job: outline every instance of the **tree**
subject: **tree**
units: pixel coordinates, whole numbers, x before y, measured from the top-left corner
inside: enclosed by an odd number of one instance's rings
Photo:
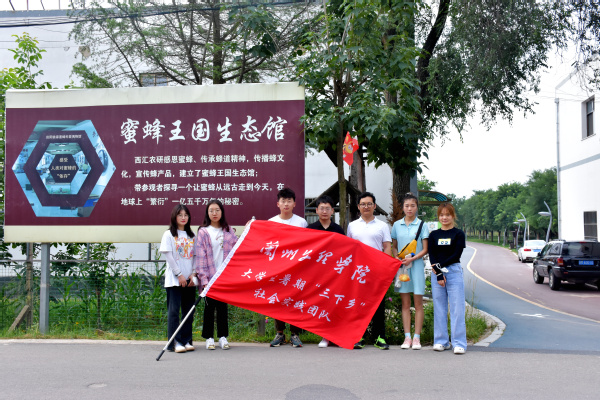
[[[31,37],[26,32],[22,36],[12,35],[15,39],[17,47],[14,49],[7,49],[15,55],[13,57],[20,66],[9,68],[5,68],[0,71],[0,171],[3,177],[5,174],[5,127],[6,91],[9,89],[52,89],[50,83],[45,82],[37,84],[37,80],[43,75],[43,71],[38,69],[39,63],[45,50],[39,48],[37,39]],[[0,210],[3,210],[0,214],[0,256],[4,259],[9,258],[8,248],[4,242],[4,179],[0,179]]]
[[[197,1],[174,1],[170,6],[159,0],[123,0],[93,1],[77,0],[75,4],[83,7],[76,11],[80,17],[87,17],[88,21],[77,24],[71,34],[76,42],[90,47],[93,64],[88,69],[115,86],[144,86],[143,73],[156,74],[161,80],[181,85],[190,85],[257,82],[275,74],[279,68],[279,59],[285,60],[289,55],[289,42],[298,19],[306,12],[306,6],[289,7],[275,15],[268,6],[224,6],[217,0]],[[108,3],[109,7],[102,7],[102,3]]]
[[[600,55],[600,5],[597,1],[581,0],[569,0],[568,3],[574,16],[573,32],[575,36],[575,41],[577,49],[577,61],[574,66],[578,70],[585,72],[591,72],[587,77],[591,85],[596,89],[600,88],[600,65],[597,60]]]
[[[418,217],[425,221],[437,221],[437,206],[433,206],[419,205],[419,213],[424,214]],[[419,190],[428,190],[435,191],[435,187],[437,183],[428,179],[423,175],[421,175],[417,183]]]
[[[86,65],[80,62],[75,64],[72,69],[73,73],[74,74],[80,77],[83,88],[110,88],[114,85],[108,80],[91,71]]]
[[[466,200],[467,199],[463,196],[464,197],[459,197],[454,194],[450,193],[446,195],[452,199],[452,203],[455,208],[456,216],[455,222],[456,226],[462,228],[460,229],[465,230],[465,227],[463,215],[461,215],[461,211],[462,207]]]
[[[295,75],[307,90],[305,124],[307,142],[320,150],[325,150],[337,166],[340,197],[340,225],[346,225],[346,191],[342,157],[344,136],[349,132],[358,137],[358,141],[368,149],[367,160],[377,165],[388,164],[394,171],[400,171],[410,165],[403,152],[409,148],[418,155],[420,146],[414,132],[418,105],[415,97],[414,60],[417,54],[406,26],[410,25],[414,12],[410,2],[384,2],[376,4],[368,0],[348,1],[338,0],[329,2],[322,13],[309,24],[300,38],[299,48],[295,62]],[[387,102],[385,97],[394,92],[400,100],[396,102]],[[393,30],[393,35],[383,35]]]
[[[38,65],[45,50],[39,48],[37,39],[31,37],[26,32],[21,36],[15,35],[16,49],[9,49],[19,66],[10,68],[4,68],[0,73],[0,173],[5,177],[5,138],[6,116],[6,90],[11,89],[50,89],[51,85],[46,82],[37,84],[37,80],[43,75],[43,71],[38,69]],[[25,325],[30,326],[32,322],[33,294],[32,282],[33,278],[33,269],[31,261],[36,247],[31,245],[20,244],[28,259],[25,269],[27,297],[27,305],[30,306]],[[8,246],[4,241],[4,179],[0,179],[0,256],[4,261],[13,257],[9,252]],[[13,248],[18,245],[12,244]],[[25,251],[26,247],[30,252]]]
[[[415,15],[416,39],[422,50],[418,59],[416,72],[419,82],[418,96],[420,108],[418,137],[425,141],[444,137],[452,126],[460,132],[466,128],[469,118],[480,115],[483,126],[490,127],[498,117],[511,121],[515,112],[531,112],[533,103],[529,99],[529,92],[539,92],[539,72],[545,67],[548,54],[552,46],[565,47],[568,28],[568,10],[560,0],[539,1],[529,0],[440,0],[436,8],[423,8],[421,14]],[[394,193],[398,195],[407,191],[411,171],[406,171],[403,177],[394,177]]]
[[[490,230],[496,230],[500,233],[514,230],[514,222],[522,217],[521,213],[524,214],[530,227],[530,232],[539,237],[545,237],[548,224],[548,217],[542,217],[537,213],[547,210],[545,206],[544,201],[550,206],[553,216],[556,216],[557,206],[556,170],[552,168],[542,171],[533,171],[525,185],[515,182],[501,185],[495,190],[475,191],[473,196],[461,202],[456,202],[457,212],[465,228],[471,232],[478,229],[486,232]],[[557,231],[557,225],[556,218],[553,218],[552,231]]]
[[[515,221],[521,218],[519,211],[526,195],[525,186],[519,183],[514,182],[512,183],[500,185],[497,190],[499,201],[496,207],[495,214],[495,221],[500,231],[505,233],[513,230]]]
[[[533,171],[526,184],[527,186],[528,195],[522,207],[522,211],[526,216],[531,229],[535,232],[537,237],[545,238],[549,222],[549,217],[540,216],[538,213],[542,211],[547,211],[544,201],[549,205],[553,216],[553,221],[551,231],[558,232],[557,203],[558,205],[557,192],[557,176],[555,167],[541,171]]]

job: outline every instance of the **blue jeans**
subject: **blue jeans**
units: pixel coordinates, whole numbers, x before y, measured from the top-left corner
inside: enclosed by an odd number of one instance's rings
[[[439,344],[446,346],[450,344],[447,327],[448,309],[450,305],[450,318],[452,346],[467,349],[465,314],[465,300],[463,271],[460,263],[456,263],[446,267],[450,271],[445,274],[446,282],[446,287],[440,286],[437,282],[437,277],[432,273],[432,295],[434,307],[434,344]]]

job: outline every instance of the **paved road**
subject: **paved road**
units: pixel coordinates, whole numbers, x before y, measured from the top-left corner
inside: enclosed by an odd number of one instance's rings
[[[493,246],[469,242],[461,261],[466,267],[470,262],[470,269],[490,283],[478,279],[465,267],[465,285],[467,297],[476,307],[496,316],[506,324],[506,329],[503,335],[489,347],[504,348],[550,350],[600,351],[600,323],[589,319],[600,321],[600,294],[590,287],[582,290],[576,289],[573,284],[558,292],[552,291],[545,285],[536,285],[531,278],[531,267],[521,263],[508,250]],[[582,317],[567,314],[576,313]]]
[[[508,250],[485,244],[469,243],[469,245],[477,250],[477,255],[474,264],[470,267],[477,275],[501,288],[519,296],[527,300],[548,308],[588,318],[600,322],[600,293],[595,286],[589,285],[582,287],[564,281],[560,291],[551,291],[546,278],[544,284],[534,284],[532,276],[533,269],[531,263],[521,263],[514,254]]]
[[[288,400],[387,399],[539,399],[555,398],[576,399],[596,399],[600,385],[599,378],[600,352],[544,352],[481,348],[473,348],[461,356],[448,351],[439,354],[426,347],[420,351],[402,350],[397,346],[386,352],[371,347],[355,351],[336,348],[319,349],[316,345],[308,345],[300,349],[290,347],[270,348],[265,345],[242,345],[233,343],[230,351],[201,349],[185,354],[166,353],[159,363],[154,361],[163,343],[87,342],[83,344],[64,341],[45,341],[41,342],[0,340],[0,399],[101,399],[106,400],[129,399],[174,399],[181,398],[210,399],[284,399]]]

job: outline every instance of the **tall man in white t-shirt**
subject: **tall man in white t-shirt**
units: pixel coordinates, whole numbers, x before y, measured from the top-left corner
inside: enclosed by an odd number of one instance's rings
[[[371,192],[365,192],[358,196],[358,206],[361,216],[356,220],[350,223],[347,230],[347,236],[392,256],[391,247],[391,239],[390,230],[387,224],[374,216],[374,212],[376,208],[375,197]],[[385,340],[385,298],[384,298],[373,316],[371,323],[373,336],[377,336],[375,347],[384,350],[388,350],[389,346]],[[365,345],[364,337],[354,345],[354,349],[362,349]]]
[[[308,226],[307,220],[293,213],[293,210],[296,204],[295,201],[295,192],[291,189],[286,187],[279,191],[277,195],[277,206],[280,210],[280,214],[268,219],[272,221],[294,226],[305,228]],[[274,339],[270,344],[271,347],[278,347],[285,342],[285,336],[284,332],[285,328],[285,322],[275,319],[277,333]],[[302,347],[302,343],[299,338],[300,328],[297,327],[290,324],[291,337],[290,338],[293,347]]]

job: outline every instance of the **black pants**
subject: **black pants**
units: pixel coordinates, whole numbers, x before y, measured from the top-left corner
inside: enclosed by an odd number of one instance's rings
[[[385,340],[386,340],[385,331],[385,297],[384,297],[373,316],[371,322],[371,330],[372,336],[376,341],[378,336]],[[366,330],[363,337],[367,337],[367,332]]]
[[[285,329],[285,322],[275,319],[276,330],[279,332],[283,332]],[[291,324],[290,323],[290,328],[291,334],[296,335],[298,335],[300,332],[300,328],[297,327]]]
[[[228,305],[220,301],[207,297],[205,297],[205,303],[203,324],[202,337],[206,339],[210,338],[214,338],[214,328],[215,310],[217,315],[217,337],[228,337]]]
[[[180,325],[180,320],[184,318],[192,307],[196,299],[197,287],[185,287],[175,286],[166,288],[167,296],[168,320],[168,339],[172,336]],[[175,340],[184,346],[187,343],[192,344],[193,314],[192,313],[176,336]],[[170,345],[170,350],[174,349],[174,340]]]

